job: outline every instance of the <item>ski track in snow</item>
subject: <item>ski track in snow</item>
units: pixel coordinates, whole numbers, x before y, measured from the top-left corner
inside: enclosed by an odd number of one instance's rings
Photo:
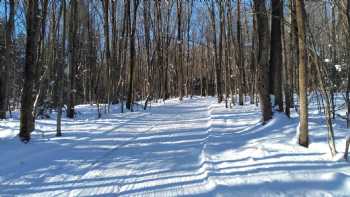
[[[35,133],[32,142],[26,146],[14,138],[0,138],[0,164],[0,196],[163,196],[350,196],[350,167],[346,161],[332,161],[327,153],[326,132],[324,125],[316,114],[310,116],[310,131],[312,143],[308,150],[295,145],[295,132],[298,122],[296,117],[289,119],[280,114],[275,114],[275,118],[262,127],[259,121],[260,117],[259,109],[254,105],[236,106],[232,109],[225,109],[223,104],[217,104],[215,98],[193,98],[181,102],[174,100],[153,106],[151,111],[121,114],[113,113],[100,119],[78,119],[74,121],[64,119],[62,126],[63,130],[63,138],[54,138],[55,120],[38,120],[38,129],[46,132],[43,138],[40,133]],[[344,137],[348,133],[343,122],[335,123],[338,151],[344,151]],[[0,122],[0,129],[13,130],[18,129],[18,124],[5,124]]]

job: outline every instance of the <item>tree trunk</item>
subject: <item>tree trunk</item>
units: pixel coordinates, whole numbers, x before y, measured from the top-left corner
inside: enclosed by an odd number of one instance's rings
[[[178,51],[177,58],[177,62],[179,67],[178,78],[178,84],[179,96],[180,100],[182,100],[184,95],[184,77],[183,58],[183,54],[182,50],[183,46],[182,33],[182,19],[181,21],[182,15],[182,0],[177,0],[177,53]]]
[[[289,42],[287,42],[287,34],[286,29],[284,24],[282,24],[282,33],[283,53],[283,64],[282,68],[283,82],[282,82],[284,97],[285,103],[285,107],[284,111],[288,118],[289,117],[290,118],[291,98],[292,94],[291,93],[291,89],[290,78],[292,77],[292,73],[291,72],[290,74],[288,69],[291,67],[290,54],[292,49]]]
[[[262,112],[262,120],[264,123],[272,118],[272,111],[269,94],[269,84],[268,77],[269,79],[268,70],[268,51],[266,50],[268,47],[268,39],[267,41],[268,29],[267,25],[268,23],[268,18],[266,14],[265,0],[254,0],[255,11],[257,18],[258,40],[259,40],[258,45],[258,66],[257,70],[259,75],[258,77],[257,86],[259,93],[260,104]]]
[[[38,1],[34,0],[28,0],[27,17],[27,37],[26,48],[25,61],[24,74],[23,76],[24,80],[24,84],[22,96],[21,101],[20,129],[20,133],[19,134],[20,140],[26,143],[30,140],[31,136],[31,132],[32,132],[34,128],[33,105],[34,100],[33,96],[34,78],[35,63],[36,59],[37,43],[38,27],[37,29],[39,19],[38,18],[39,14]]]
[[[237,0],[237,44],[238,42],[237,55],[238,73],[238,87],[239,105],[243,105],[244,104],[243,93],[244,85],[243,87],[244,81],[244,67],[243,52],[243,48],[241,30],[241,0]]]
[[[143,5],[144,9],[143,11],[144,23],[145,41],[146,59],[147,64],[146,73],[146,83],[144,84],[146,91],[146,99],[144,107],[144,110],[146,110],[148,103],[151,99],[152,95],[152,85],[150,84],[153,84],[152,79],[151,67],[150,50],[150,33],[149,20],[150,16],[149,12],[150,8],[150,1],[143,1]]]
[[[225,57],[226,61],[225,70],[225,105],[228,109],[229,99],[230,95],[232,100],[231,91],[231,86],[232,88],[231,79],[231,68],[232,62],[233,62],[231,57],[232,53],[232,45],[233,41],[232,36],[232,27],[231,25],[227,25],[227,33],[225,37],[225,44],[226,42],[225,49]],[[232,10],[231,1],[228,1],[226,2],[227,12],[226,16],[227,20],[227,24],[232,24]]]
[[[269,84],[270,90],[270,94],[273,94],[275,96],[275,100],[274,105],[278,106],[278,111],[283,111],[283,107],[282,86],[282,51],[281,22],[283,15],[283,5],[281,0],[272,0],[272,10],[271,35],[270,68],[270,86]]]
[[[300,113],[299,136],[299,143],[301,146],[308,147],[309,143],[308,128],[308,117],[307,84],[307,68],[306,63],[307,57],[306,52],[307,54],[305,43],[306,45],[305,39],[306,41],[305,30],[305,23],[304,18],[305,20],[304,7],[304,0],[296,0],[296,16],[298,31],[298,37],[299,59],[299,89],[300,109]]]
[[[137,11],[139,3],[139,0],[134,0],[133,9],[133,19],[131,22],[130,16],[129,19],[129,24],[131,24],[132,29],[131,27],[130,42],[130,51],[129,76],[129,82],[128,95],[127,99],[126,108],[129,110],[134,110],[132,109],[133,101],[133,85],[134,81],[133,79],[134,77],[135,61],[136,56],[135,51],[135,41],[136,27]],[[129,5],[128,9],[130,14],[130,4],[128,4]]]
[[[190,61],[190,36],[191,24],[191,20],[193,8],[193,0],[190,0],[189,3],[188,9],[187,23],[187,45],[186,64],[186,77],[187,75],[185,82],[186,80],[185,87],[186,85],[185,92],[186,92],[185,94],[187,97],[190,93],[192,99],[192,91],[193,89],[192,84],[192,80],[191,71],[193,68],[193,64],[191,68]]]
[[[119,35],[117,29],[117,18],[116,20],[117,14],[117,2],[115,1],[111,1],[112,13],[112,38],[112,62],[113,62],[111,66],[113,65],[111,73],[112,77],[113,76],[111,80],[112,86],[111,85],[112,91],[112,102],[117,102],[117,83],[119,79],[119,67],[118,60],[119,62],[117,51],[118,41],[118,37]]]
[[[290,42],[290,46],[292,50],[290,51],[290,55],[291,65],[288,70],[291,76],[290,81],[290,86],[291,84],[290,91],[291,96],[290,99],[291,107],[294,107],[294,91],[299,91],[298,86],[297,79],[298,75],[297,74],[299,62],[299,57],[298,36],[298,27],[296,17],[296,5],[295,0],[290,0],[291,6],[290,4],[291,14],[291,23]]]
[[[68,88],[69,92],[68,96],[67,117],[70,118],[74,118],[75,112],[74,108],[75,104],[75,100],[76,90],[75,84],[77,61],[77,54],[78,56],[77,49],[77,41],[78,19],[78,4],[77,0],[71,0],[71,10],[70,14],[69,31],[69,44],[68,42],[69,48],[69,77]]]
[[[257,82],[257,67],[256,69],[257,61],[257,55],[258,53],[256,45],[257,45],[257,19],[256,15],[254,15],[252,21],[253,19],[252,36],[252,40],[251,57],[251,61],[250,70],[251,80],[250,89],[251,87],[250,96],[250,103],[253,104],[256,102],[254,100]]]
[[[222,87],[222,79],[223,71],[222,73],[223,61],[223,39],[225,31],[225,7],[224,2],[220,1],[218,1],[219,11],[219,36],[218,51],[216,73],[217,77],[217,81],[218,95],[220,102],[223,100]]]
[[[36,118],[39,112],[42,116],[45,110],[44,103],[45,93],[48,87],[49,74],[50,70],[50,66],[47,61],[46,56],[47,54],[45,48],[45,44],[47,43],[45,39],[46,29],[47,29],[46,25],[46,21],[48,10],[48,0],[43,0],[45,1],[40,1],[42,5],[38,6],[41,7],[41,11],[40,20],[41,24],[40,26],[41,30],[39,38],[39,46],[37,56],[35,71],[35,77],[34,79],[39,81],[40,82],[34,84],[34,90],[35,88],[37,93],[36,95],[34,103],[34,115]],[[43,69],[45,71],[42,73]]]
[[[104,13],[103,11],[104,21],[104,34],[105,42],[104,44],[105,48],[105,52],[107,68],[107,94],[108,112],[109,110],[111,101],[110,100],[112,90],[111,75],[111,66],[112,62],[110,49],[110,45],[109,26],[109,0],[103,0],[102,5],[103,3],[103,7]]]
[[[346,94],[347,112],[347,128],[350,128],[350,68],[348,65],[347,74],[347,83]],[[350,0],[347,0],[346,5],[345,14],[346,12],[347,29],[348,33],[347,40],[347,45],[348,53],[347,51],[348,57],[349,60],[350,58],[350,51],[349,53],[350,45],[350,40],[349,42],[350,34]],[[348,63],[349,65],[349,62]]]
[[[290,117],[290,108],[292,107],[293,97],[293,75],[294,71],[293,71],[295,55],[294,57],[295,49],[294,45],[297,44],[293,41],[294,33],[293,34],[295,24],[294,23],[293,16],[294,18],[293,13],[292,11],[294,6],[293,1],[294,0],[289,0],[290,15],[291,19],[291,24],[289,36],[289,43],[287,43],[286,38],[286,34],[284,34],[285,55],[286,62],[284,73],[285,79],[285,87],[284,91],[285,97],[285,112],[288,117]],[[289,50],[286,49],[288,48]]]
[[[221,63],[219,59],[217,43],[216,26],[216,17],[215,13],[216,13],[215,9],[214,0],[211,0],[211,5],[208,6],[210,18],[211,19],[212,33],[213,44],[214,52],[214,59],[215,75],[216,91],[218,99],[218,103],[221,103],[223,99],[222,90],[222,82],[221,78],[222,74],[221,69]]]
[[[331,41],[332,45],[331,49],[332,65],[330,65],[330,79],[332,87],[330,90],[331,103],[332,113],[332,118],[335,119],[336,111],[335,106],[336,108],[336,100],[335,96],[336,92],[336,88],[337,84],[336,83],[337,71],[335,67],[338,63],[337,58],[336,44],[337,36],[336,21],[337,23],[335,14],[336,12],[336,6],[333,6],[332,9],[332,16],[331,35]]]
[[[67,1],[63,0],[61,4],[61,11],[63,15],[63,23],[62,36],[61,51],[60,62],[57,69],[57,84],[58,94],[57,113],[57,117],[56,124],[57,122],[56,131],[56,136],[60,136],[62,135],[61,128],[61,121],[62,115],[64,87],[64,77],[65,59],[64,61],[65,55],[65,51],[66,31],[66,21],[67,23],[66,14],[66,2]]]
[[[9,2],[10,6],[10,10],[9,17],[8,21],[6,21],[5,44],[4,50],[5,49],[4,55],[2,61],[0,58],[0,63],[2,64],[0,70],[1,77],[0,78],[0,119],[6,119],[6,114],[8,107],[8,90],[9,82],[8,84],[9,76],[9,71],[13,65],[13,36],[14,28],[15,6],[15,0],[10,0]]]

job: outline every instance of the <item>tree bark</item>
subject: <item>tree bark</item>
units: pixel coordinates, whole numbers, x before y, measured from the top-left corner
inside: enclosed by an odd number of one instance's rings
[[[0,68],[0,75],[1,73],[0,82],[0,119],[6,119],[6,114],[8,107],[8,92],[9,82],[8,84],[9,76],[9,71],[13,65],[13,34],[14,30],[15,4],[15,0],[10,0],[9,2],[10,6],[10,10],[9,17],[8,21],[6,21],[5,44],[3,57],[0,57],[0,63],[2,64]]]
[[[307,83],[307,67],[306,62],[307,58],[306,44],[305,39],[306,41],[305,30],[305,23],[304,18],[305,20],[304,7],[304,0],[296,0],[296,16],[298,31],[298,37],[299,59],[299,88],[300,110],[300,117],[299,132],[299,136],[298,141],[301,146],[308,147],[309,143],[308,126],[308,118]]]
[[[31,137],[31,133],[34,128],[33,105],[34,99],[33,95],[35,63],[36,59],[38,28],[37,29],[39,19],[38,18],[39,14],[38,1],[34,0],[28,0],[27,3],[28,8],[27,9],[27,38],[25,60],[24,74],[23,76],[24,80],[24,84],[22,96],[21,101],[20,126],[20,130],[19,137],[21,141],[25,143],[29,142]]]
[[[222,90],[222,82],[221,75],[222,77],[221,67],[221,63],[219,59],[217,41],[217,37],[216,32],[217,34],[216,27],[216,13],[215,9],[214,0],[211,0],[210,5],[208,5],[209,13],[211,21],[212,33],[212,39],[214,51],[214,58],[215,76],[216,90],[218,101],[218,103],[221,103],[223,99]]]
[[[128,95],[127,99],[126,108],[129,110],[134,110],[132,109],[133,101],[133,88],[134,78],[135,60],[136,56],[135,51],[135,41],[136,27],[137,11],[139,3],[139,0],[134,0],[133,7],[133,19],[131,22],[130,18],[129,18],[131,26],[130,43],[130,51],[129,76],[129,82]],[[129,6],[129,12],[130,10],[130,4],[128,4]],[[131,23],[132,21],[132,25]]]
[[[61,128],[61,124],[62,112],[63,104],[64,84],[64,77],[65,59],[64,61],[65,55],[65,51],[66,31],[66,21],[67,23],[66,14],[66,0],[62,0],[61,6],[61,10],[63,17],[63,25],[62,34],[60,62],[57,69],[57,81],[58,97],[57,110],[57,114],[56,125],[57,123],[56,130],[56,136],[60,136],[62,135]]]
[[[292,104],[293,100],[293,76],[294,70],[293,72],[294,65],[295,55],[294,57],[295,51],[295,47],[294,47],[296,43],[294,41],[294,25],[295,27],[293,16],[294,18],[293,10],[292,12],[294,5],[293,0],[289,0],[290,15],[291,19],[291,23],[289,37],[289,42],[287,43],[286,39],[286,35],[284,35],[285,52],[286,58],[285,56],[286,62],[284,74],[285,78],[285,87],[284,91],[285,95],[285,112],[288,117],[290,117],[290,108],[294,105]],[[286,49],[288,48],[289,50]]]
[[[225,7],[224,2],[220,1],[218,1],[219,11],[219,35],[218,52],[216,68],[217,84],[217,90],[218,94],[219,102],[222,102],[223,98],[222,87],[222,83],[223,83],[222,79],[223,71],[222,73],[223,61],[223,41],[225,30]]]
[[[70,118],[74,118],[75,114],[74,105],[75,107],[76,84],[75,80],[77,65],[77,44],[78,18],[78,4],[77,0],[71,0],[70,11],[69,33],[69,44],[68,42],[69,48],[69,76],[68,89],[69,91],[68,96],[67,117]]]
[[[244,68],[243,49],[242,39],[241,28],[241,0],[237,0],[237,44],[238,42],[237,55],[238,73],[238,91],[239,101],[239,105],[243,105],[244,103],[243,95],[244,87]]]
[[[347,128],[350,128],[350,67],[348,66],[347,73],[347,83],[346,94],[347,112]],[[350,40],[349,42],[350,34],[350,0],[347,0],[346,5],[346,10],[345,8],[346,13],[347,29],[348,34],[347,39],[348,58],[350,59],[349,55],[350,56],[349,50],[350,48]],[[348,62],[349,65],[349,59]]]
[[[146,110],[148,103],[151,99],[152,95],[152,87],[151,89],[153,83],[152,79],[151,66],[150,47],[150,26],[149,28],[150,19],[149,21],[150,15],[150,1],[143,1],[143,8],[144,8],[143,12],[144,24],[145,40],[146,60],[147,64],[146,73],[146,83],[143,85],[147,86],[145,87],[146,91],[146,99],[144,107],[144,110]]]
[[[282,51],[281,22],[283,15],[283,6],[281,0],[271,0],[272,2],[271,35],[270,61],[270,86],[269,84],[270,90],[270,94],[274,95],[275,99],[274,105],[278,107],[277,111],[283,111],[283,107],[282,86]]]
[[[119,78],[119,67],[118,60],[119,62],[117,50],[118,42],[118,36],[119,36],[117,28],[117,2],[115,1],[111,1],[112,13],[111,12],[112,17],[111,21],[112,27],[112,66],[111,76],[113,76],[111,81],[112,85],[112,102],[117,102],[117,85]]]
[[[103,3],[103,7],[104,13],[103,11],[104,21],[104,32],[105,44],[104,42],[105,47],[105,51],[107,70],[107,90],[107,94],[108,112],[109,110],[111,101],[110,101],[112,89],[111,76],[111,66],[112,62],[110,49],[110,45],[109,26],[109,0],[103,0],[102,5]]]
[[[184,77],[183,58],[183,47],[182,28],[182,0],[177,0],[177,53],[178,51],[177,58],[177,62],[179,67],[178,78],[178,83],[179,99],[182,100],[184,95]]]
[[[268,18],[266,14],[265,0],[254,0],[255,12],[257,18],[258,40],[258,69],[257,67],[258,73],[258,79],[257,86],[259,93],[260,104],[262,112],[262,118],[263,124],[272,118],[272,111],[269,94],[269,84],[268,77],[269,79],[268,70],[268,51],[266,50],[268,47],[268,39],[267,41],[268,29],[267,25],[268,23]]]

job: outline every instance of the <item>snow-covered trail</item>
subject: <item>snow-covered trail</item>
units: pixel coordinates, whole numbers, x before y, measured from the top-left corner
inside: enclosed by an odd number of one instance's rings
[[[252,105],[241,107],[237,106],[232,109],[225,109],[223,104],[216,104],[216,98],[193,98],[179,102],[174,100],[153,107],[151,111],[122,114],[113,113],[102,119],[81,119],[74,121],[64,120],[63,128],[64,137],[54,138],[54,120],[38,121],[38,128],[48,130],[43,138],[37,133],[30,145],[23,145],[15,139],[0,140],[1,165],[0,172],[0,196],[26,195],[31,196],[191,196],[260,196],[264,195],[281,196],[296,195],[301,196],[350,195],[350,168],[347,162],[331,162],[326,152],[327,148],[321,133],[315,131],[323,128],[315,126],[318,120],[311,117],[312,132],[316,133],[313,137],[313,143],[308,150],[295,145],[293,141],[297,120],[278,115],[264,127],[259,124],[260,114],[258,108]],[[0,128],[10,129],[16,127],[10,124],[4,126],[0,124]]]

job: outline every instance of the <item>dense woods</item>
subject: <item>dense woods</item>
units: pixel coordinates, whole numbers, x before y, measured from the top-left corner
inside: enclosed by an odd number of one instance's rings
[[[0,0],[0,164],[0,196],[192,196],[350,196],[350,167],[349,162],[350,132],[350,0]]]
[[[261,106],[263,124],[269,121],[275,113],[284,113],[290,117],[292,107],[300,114],[299,135],[299,144],[306,147],[309,143],[308,136],[308,101],[310,97],[316,97],[319,103],[319,111],[325,114],[328,131],[328,141],[333,154],[336,154],[332,121],[337,118],[346,119],[349,128],[350,95],[350,0],[328,1],[282,0],[230,0],[226,1],[212,0],[201,1],[189,0],[169,0],[159,1],[137,0],[95,0],[0,0],[0,119],[8,118],[13,110],[20,110],[20,139],[24,142],[30,141],[30,134],[35,128],[35,118],[47,118],[53,110],[57,112],[57,136],[61,135],[61,119],[64,114],[69,118],[74,118],[76,104],[94,104],[98,106],[97,116],[101,117],[101,113],[109,113],[111,104],[122,104],[121,112],[135,110],[135,105],[143,104],[143,109],[147,109],[150,103],[177,97],[181,100],[185,97],[199,96],[216,96],[219,102],[225,102],[226,106],[256,104]],[[336,116],[336,99],[339,95],[344,99],[348,114],[344,117]]]

